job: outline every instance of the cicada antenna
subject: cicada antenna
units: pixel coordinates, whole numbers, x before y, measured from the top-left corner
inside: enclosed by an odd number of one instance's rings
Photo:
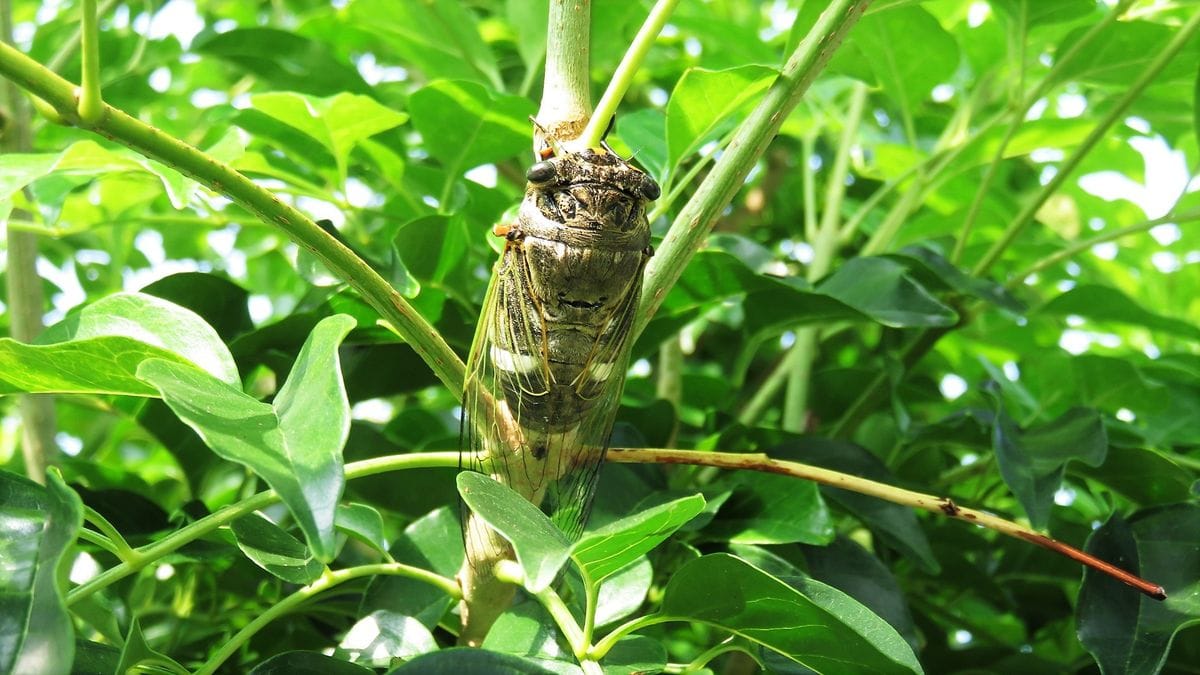
[[[540,160],[545,160],[557,155],[563,154],[561,150],[561,146],[548,130],[539,123],[535,117],[531,115],[529,119],[540,137],[543,147],[538,147],[538,137],[535,137],[534,149],[536,157]]]

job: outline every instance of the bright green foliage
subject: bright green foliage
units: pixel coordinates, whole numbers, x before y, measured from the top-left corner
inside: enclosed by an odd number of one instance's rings
[[[30,345],[8,339],[23,298],[4,297],[0,335],[0,672],[319,673],[603,673],[732,671],[1129,673],[1190,672],[1200,660],[1200,227],[1200,192],[1186,190],[1200,165],[1197,32],[1152,78],[1146,74],[1197,15],[1196,3],[1143,0],[875,0],[835,50],[794,109],[771,109],[781,126],[735,193],[696,252],[670,243],[711,224],[675,217],[716,190],[699,189],[741,123],[783,86],[776,78],[831,0],[680,2],[633,79],[606,141],[663,184],[655,209],[652,269],[669,260],[688,263],[634,344],[612,445],[761,453],[939,496],[1021,522],[1166,587],[1163,603],[1020,540],[854,492],[774,475],[679,466],[605,465],[588,531],[571,543],[533,506],[480,474],[460,477],[446,454],[431,468],[395,470],[400,461],[459,447],[461,403],[420,354],[436,334],[460,358],[468,353],[501,239],[490,234],[521,202],[544,74],[549,0],[99,1],[100,78],[105,102],[205,153],[199,165],[148,158],[103,134],[33,116],[30,146],[0,146],[0,214],[7,230],[38,234],[37,273],[4,267],[5,290],[42,285],[47,329]],[[459,495],[513,544],[526,584],[478,650],[457,650],[454,578],[463,563]],[[16,50],[78,85],[80,1],[0,0],[16,22]],[[649,0],[592,0],[589,85],[596,102],[653,3]],[[25,480],[19,394],[56,394],[48,435],[60,445],[46,487]],[[271,193],[251,210],[229,183],[196,180],[213,161],[225,163]],[[330,235],[297,247],[271,205],[289,204]],[[423,336],[381,325],[381,312],[407,304]],[[351,279],[330,272],[331,251],[365,260]],[[0,80],[19,60],[0,47]],[[851,102],[862,98],[862,122],[851,127]],[[22,86],[55,82],[39,71]],[[368,267],[384,281],[370,292]]]

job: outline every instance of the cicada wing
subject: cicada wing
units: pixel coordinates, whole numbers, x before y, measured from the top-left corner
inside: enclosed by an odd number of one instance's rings
[[[573,452],[559,453],[560,461],[570,463],[556,467],[554,474],[559,477],[549,486],[543,508],[561,530],[573,539],[581,534],[590,514],[601,467],[608,449],[614,422],[619,406],[632,345],[631,334],[640,295],[641,269],[620,302],[605,320],[579,379],[575,384],[576,395],[583,399],[592,400],[591,407],[569,439],[563,439],[575,446]]]
[[[516,490],[528,500],[539,503],[542,490],[534,492],[543,468],[530,455],[520,421],[521,396],[543,393],[547,390],[549,374],[545,359],[544,322],[539,312],[531,310],[529,284],[519,243],[509,242],[495,268],[467,363],[460,445],[460,467],[483,473]],[[461,506],[468,558],[474,562],[503,555],[503,543],[477,523],[471,523],[468,508]],[[510,399],[518,403],[510,407]]]

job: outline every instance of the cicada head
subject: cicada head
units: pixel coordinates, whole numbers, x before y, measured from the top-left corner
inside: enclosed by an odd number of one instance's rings
[[[582,152],[565,154],[535,163],[527,172],[528,183],[526,197],[535,199],[538,208],[547,219],[568,226],[592,230],[629,231],[644,221],[646,204],[660,197],[660,188],[652,178],[612,152],[587,149]]]

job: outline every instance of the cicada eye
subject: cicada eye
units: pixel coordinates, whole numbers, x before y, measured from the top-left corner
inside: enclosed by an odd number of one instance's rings
[[[640,188],[641,195],[648,201],[655,201],[661,194],[661,188],[655,181],[648,176],[644,176]]]
[[[527,172],[527,180],[532,183],[545,183],[553,179],[556,172],[555,167],[550,161],[541,161],[531,166]]]

